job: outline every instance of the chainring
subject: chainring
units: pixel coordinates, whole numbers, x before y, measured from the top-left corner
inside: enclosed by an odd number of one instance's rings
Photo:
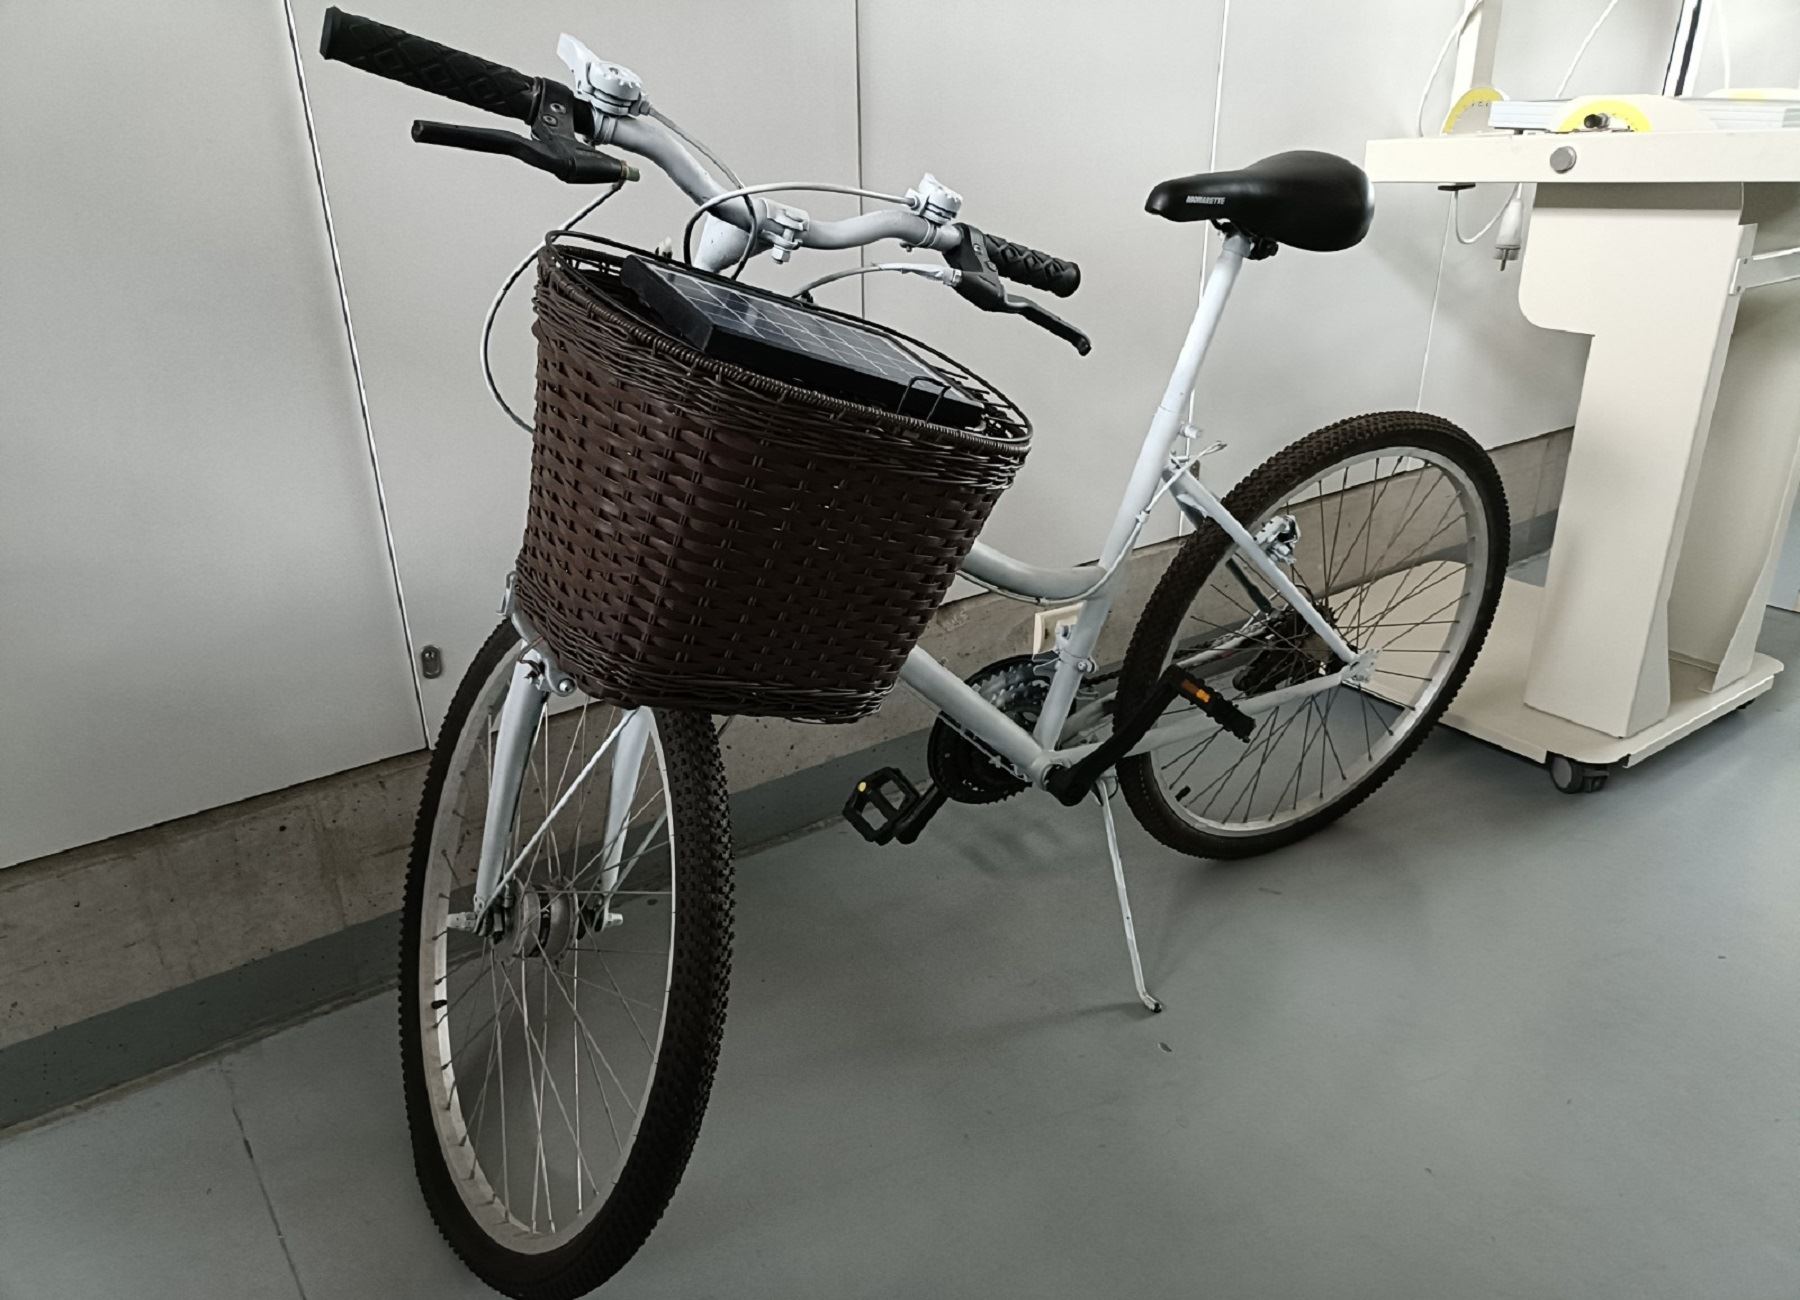
[[[960,803],[983,804],[1001,801],[1027,788],[1027,783],[978,741],[973,741],[941,715],[930,733],[927,755],[930,778],[949,799]],[[1055,662],[1051,657],[1014,656],[991,663],[967,678],[967,683],[1015,722],[1029,730],[1035,725],[1048,693]]]

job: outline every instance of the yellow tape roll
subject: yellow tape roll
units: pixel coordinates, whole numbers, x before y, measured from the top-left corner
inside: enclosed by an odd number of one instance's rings
[[[1458,98],[1448,112],[1441,128],[1441,134],[1449,134],[1462,116],[1470,110],[1481,105],[1488,105],[1505,100],[1505,94],[1493,86],[1477,86],[1471,88]]]
[[[1600,98],[1590,98],[1576,101],[1572,111],[1555,129],[1560,134],[1592,129],[1584,125],[1586,118],[1598,114],[1605,115],[1612,124],[1623,123],[1634,132],[1643,133],[1652,130],[1651,123],[1640,108],[1623,100]]]

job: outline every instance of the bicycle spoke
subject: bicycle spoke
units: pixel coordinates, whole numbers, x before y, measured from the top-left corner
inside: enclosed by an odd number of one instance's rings
[[[1268,711],[1239,753],[1217,744],[1221,730],[1187,739],[1150,756],[1154,785],[1181,817],[1213,833],[1252,834],[1309,816],[1353,789],[1391,753],[1429,707],[1466,643],[1464,632],[1485,576],[1480,492],[1460,463],[1427,451],[1395,449],[1348,456],[1309,474],[1244,525],[1254,534],[1280,515],[1291,515],[1300,526],[1293,556],[1281,563],[1295,588],[1357,651],[1373,658],[1370,676],[1397,700],[1366,686],[1341,681]],[[1226,543],[1175,621],[1168,658],[1205,678],[1240,704],[1328,673],[1334,661],[1300,607],[1277,594]],[[1338,707],[1337,693],[1354,689],[1356,702]]]
[[[503,1183],[507,1207],[512,1203],[508,1141],[508,1127],[506,1101],[506,1073],[504,1055],[504,1036],[496,1040],[499,1077],[500,1129]],[[489,972],[491,980],[498,980],[494,955],[494,945],[489,945]],[[498,1002],[498,989],[494,988],[494,997]]]
[[[1365,592],[1376,576],[1385,572],[1386,561],[1395,542],[1404,535],[1411,522],[1430,500],[1429,492],[1415,504],[1411,504],[1426,476],[1421,472],[1419,481],[1415,484],[1413,494],[1409,495],[1408,504],[1412,507],[1405,515],[1376,560],[1364,574]]]
[[[1302,752],[1291,777],[1285,781],[1275,797],[1273,811],[1278,813],[1290,787],[1294,790],[1294,800],[1293,811],[1297,812],[1301,781],[1304,773],[1304,757],[1310,746],[1311,725],[1315,712],[1310,698],[1304,702],[1297,716],[1304,719],[1302,730]]]
[[[1458,504],[1457,499],[1453,497],[1450,503],[1446,505],[1445,512],[1440,518],[1433,532],[1395,565],[1393,572],[1404,573],[1413,566],[1414,557],[1419,555],[1454,522],[1448,519],[1450,510]],[[1362,614],[1362,607],[1359,602],[1356,616],[1360,622]],[[1365,597],[1369,587],[1365,587],[1364,592]],[[1407,597],[1417,594],[1416,590]],[[1437,563],[1446,563],[1446,561],[1437,561]],[[1388,607],[1393,609],[1393,603]]]
[[[478,1137],[480,1130],[480,1126],[485,1113],[485,1104],[489,1086],[494,1076],[494,1052],[491,1045],[482,1082],[479,1088],[473,1114],[467,1117],[461,1141],[465,1146],[469,1143],[471,1129]],[[512,1007],[507,1007],[498,1032],[503,1032],[507,1020],[512,1015]]]
[[[1214,730],[1206,739],[1192,750],[1184,752],[1194,756],[1174,779],[1175,784],[1182,780],[1200,758],[1204,756],[1204,752],[1222,735],[1227,734],[1220,728]],[[1169,767],[1176,761],[1180,761],[1180,755],[1170,762]],[[1186,797],[1184,793],[1177,797]]]
[[[1260,751],[1260,761],[1256,770],[1260,774],[1274,748],[1286,734],[1293,724],[1294,718],[1290,718],[1288,722],[1281,727],[1279,731],[1274,730],[1272,724],[1264,724],[1270,726],[1270,732]],[[1250,755],[1251,751],[1248,747],[1244,754],[1219,778],[1219,782],[1226,782]],[[1202,812],[1209,811],[1219,796],[1216,792],[1213,798]],[[1300,716],[1296,712],[1295,717]],[[1251,744],[1255,744],[1254,739]]]
[[[616,980],[602,954],[599,960],[613,992],[623,1005],[640,1040],[643,1044],[647,1053],[654,1056],[654,1051],[637,1018],[631,1008],[634,1001],[653,1010],[653,1006],[638,999],[629,998],[619,987]]]
[[[626,1107],[635,1117],[638,1109],[631,1100],[629,1092],[622,1084],[583,1020],[577,1014],[575,1024],[592,1052],[598,1059],[619,1092]],[[560,978],[550,963],[545,963],[545,968],[565,1002],[569,1005],[573,1014],[574,1004]]]
[[[622,1004],[635,1005],[653,1011],[658,1009],[654,1003],[622,993],[608,970],[609,984],[601,984],[585,977],[575,976],[578,985],[590,987],[601,993],[609,994],[620,1000]],[[582,950],[600,958],[604,966],[604,957],[612,954],[596,950]],[[642,1032],[640,1027],[639,1032],[641,1038]],[[632,1023],[636,1024],[635,1016]]]
[[[477,1024],[473,1030],[469,1031],[462,1048],[453,1050],[449,1064],[453,1065],[458,1058],[472,1045],[478,1041],[478,1036],[481,1030],[494,1023],[498,1017],[498,1011]],[[441,1026],[448,1015],[447,1011],[434,1023],[433,1028]]]
[[[1333,690],[1328,695],[1321,722],[1321,728],[1325,746],[1321,753],[1321,770],[1320,801],[1325,800],[1325,778],[1324,759],[1328,754],[1337,767],[1340,779],[1348,781],[1348,775],[1344,768],[1329,731],[1330,716],[1339,692]]]
[[[581,1133],[580,1060],[580,1043],[571,1037],[571,1079],[575,1102],[575,1114],[574,1133],[575,1147],[585,1162],[585,1151],[582,1145]],[[584,1197],[581,1182],[577,1177],[576,1183],[577,1215],[584,1211]],[[573,970],[577,981],[576,994],[577,1004],[579,997],[579,978],[580,956],[578,952],[573,955]],[[599,1193],[597,1183],[594,1190]]]
[[[1325,546],[1325,577],[1328,585],[1335,570],[1332,561],[1334,552],[1340,536],[1345,506],[1345,499],[1349,492],[1349,465],[1343,467],[1339,490],[1336,496],[1338,508],[1330,542]],[[1321,507],[1321,524],[1324,511]]]
[[[1448,580],[1464,573],[1463,566],[1453,564],[1448,571],[1433,578],[1420,578],[1415,586],[1394,596],[1382,610],[1366,623],[1359,620],[1355,628],[1359,635],[1382,625],[1381,620],[1395,609]]]
[[[442,787],[417,933],[427,967],[417,998],[418,1030],[437,1089],[432,1116],[455,1186],[486,1236],[503,1249],[541,1250],[568,1245],[630,1175],[632,1153],[664,1043],[677,900],[671,796],[659,715],[624,715],[615,706],[578,700],[543,713],[520,757],[518,813],[501,835],[504,890],[479,934],[450,919],[470,911],[500,741],[498,726],[517,656],[495,668]],[[628,779],[621,766],[623,729],[630,716],[643,716],[651,726],[638,768]],[[601,895],[602,872],[620,888]]]
[[[434,1001],[432,1008],[441,1012],[433,1024],[434,1028],[442,1024],[452,1010],[464,1000],[470,992],[479,986],[479,981],[471,979],[464,987],[462,991],[451,998]],[[471,959],[455,967],[448,968],[443,976],[438,978],[437,983],[447,991],[451,976],[461,971],[467,966],[475,964],[475,958]],[[439,934],[446,934],[449,928],[445,927]]]
[[[1352,536],[1344,551],[1346,561],[1353,553],[1359,540],[1365,542],[1364,557],[1364,578],[1367,579],[1367,565],[1369,557],[1367,539],[1371,537],[1373,523],[1379,509],[1379,503],[1392,479],[1380,476],[1380,457],[1376,458],[1374,476],[1370,482],[1377,484],[1372,494],[1368,512],[1357,533]],[[1329,594],[1337,590],[1337,579],[1342,569],[1328,572],[1325,577],[1326,590]]]
[[[526,1034],[527,1042],[533,1049],[541,1071],[534,1076],[539,1080],[536,1086],[540,1089],[547,1087],[549,1096],[556,1106],[570,1135],[574,1139],[578,1173],[587,1173],[590,1184],[596,1191],[600,1189],[580,1147],[578,1130],[570,1118],[552,1074],[546,1049],[547,1041],[542,1043]],[[551,1214],[548,1166],[544,1156],[541,1109],[544,1095],[540,1090],[538,1098],[537,1158],[543,1173],[543,1185],[547,1214]],[[507,981],[508,994],[514,999],[515,1005],[523,1004]],[[533,1211],[535,1215],[537,1188],[533,1187]],[[554,1232],[554,1220],[552,1216],[551,1226]]]

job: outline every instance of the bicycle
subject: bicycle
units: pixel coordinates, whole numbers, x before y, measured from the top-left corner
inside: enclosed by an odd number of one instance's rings
[[[937,708],[925,791],[890,769],[859,783],[845,814],[869,840],[912,842],[945,801],[989,803],[1035,788],[1070,806],[1094,798],[1102,810],[1136,994],[1150,1011],[1112,813],[1113,782],[1154,837],[1186,855],[1243,858],[1313,834],[1370,795],[1410,756],[1464,681],[1491,623],[1507,558],[1508,507],[1491,461],[1467,434],[1435,416],[1399,411],[1348,418],[1290,444],[1219,500],[1194,472],[1206,455],[1186,414],[1202,360],[1243,266],[1288,245],[1327,252],[1359,243],[1373,218],[1371,188],[1359,168],[1327,154],[1288,153],[1243,168],[1160,183],[1145,207],[1174,221],[1209,220],[1226,235],[1096,561],[1069,567],[1037,567],[976,542],[962,572],[978,585],[1019,600],[1083,606],[1053,650],[995,662],[964,681],[915,645],[900,678]],[[515,1297],[575,1296],[603,1283],[633,1256],[668,1205],[694,1145],[716,1065],[730,964],[732,877],[728,805],[717,733],[709,716],[589,700],[511,600],[453,698],[431,761],[406,882],[400,987],[403,1073],[415,1163],[429,1209],[452,1248],[489,1284]],[[740,184],[722,162],[646,102],[636,76],[562,37],[573,85],[537,79],[336,9],[327,12],[321,54],[531,125],[533,135],[420,121],[414,139],[512,156],[577,183],[621,184],[637,172],[602,145],[651,160],[699,205],[682,242],[703,222],[694,266],[737,274],[761,251],[862,247],[887,239],[946,255],[946,267],[883,263],[823,278],[895,269],[939,279],[981,309],[1018,314],[1087,351],[1081,331],[999,285],[1000,276],[1066,297],[1080,282],[1075,266],[959,222],[961,199],[929,176],[893,205],[832,222],[755,196],[777,190],[857,187]],[[1102,672],[1094,653],[1152,506],[1167,495],[1193,526],[1158,582],[1117,671]]]

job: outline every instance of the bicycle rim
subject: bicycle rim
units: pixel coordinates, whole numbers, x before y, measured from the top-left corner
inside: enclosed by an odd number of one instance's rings
[[[1147,766],[1161,800],[1188,826],[1218,839],[1262,837],[1303,823],[1349,798],[1384,772],[1388,762],[1435,710],[1480,620],[1494,539],[1475,479],[1461,463],[1435,449],[1405,445],[1347,453],[1304,475],[1247,524],[1253,533],[1286,515],[1300,528],[1288,574],[1355,649],[1378,651],[1367,682],[1335,686],[1257,713],[1257,727],[1246,744],[1218,729],[1151,755]],[[1240,706],[1323,676],[1335,666],[1329,651],[1284,598],[1225,545],[1193,596],[1163,661],[1179,660]]]
[[[506,854],[509,863],[527,849],[506,895],[507,925],[499,935],[470,933],[450,921],[469,915],[494,752],[494,730],[516,657],[506,654],[489,676],[457,738],[434,818],[420,913],[416,1033],[422,1046],[423,1074],[439,1150],[468,1216],[497,1247],[532,1256],[567,1246],[595,1221],[626,1168],[656,1078],[668,1020],[680,897],[675,870],[675,811],[662,737],[652,714],[622,829],[609,841],[605,829],[626,732],[622,710],[582,698],[539,721]],[[619,868],[614,890],[601,887],[609,862]]]

